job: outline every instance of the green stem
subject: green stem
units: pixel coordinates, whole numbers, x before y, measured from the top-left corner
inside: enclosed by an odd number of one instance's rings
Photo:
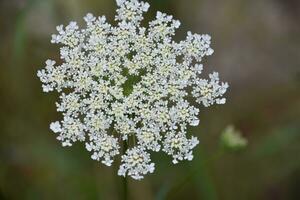
[[[122,198],[123,200],[127,200],[128,198],[128,183],[127,176],[123,177],[122,178],[122,187],[123,193]],[[123,145],[122,152],[123,150],[122,154],[124,155],[125,154],[127,149],[128,149],[128,146],[127,141],[123,141]]]
[[[122,179],[123,191],[123,195],[122,199],[125,200],[129,199],[128,198],[128,184],[127,177],[123,177]]]

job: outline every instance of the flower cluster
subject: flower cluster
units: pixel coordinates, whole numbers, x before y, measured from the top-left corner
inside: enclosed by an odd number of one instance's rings
[[[87,27],[81,30],[75,22],[71,22],[66,26],[61,25],[57,27],[58,33],[53,35],[51,42],[60,44],[60,56],[63,61],[59,64],[52,60],[46,61],[46,67],[38,72],[44,92],[56,91],[60,93],[60,99],[57,103],[57,111],[61,112],[63,116],[62,120],[51,123],[50,127],[64,146],[71,146],[75,141],[85,142],[87,150],[92,153],[91,158],[110,166],[114,160],[115,156],[121,153],[121,144],[125,142],[128,148],[121,157],[121,163],[118,174],[124,176],[128,175],[135,179],[141,179],[145,174],[154,172],[154,164],[150,160],[150,151],[162,151],[173,157],[173,163],[183,160],[193,160],[192,150],[199,142],[197,138],[187,135],[187,127],[199,125],[199,109],[190,102],[190,96],[195,97],[195,102],[206,107],[215,104],[224,104],[226,99],[222,97],[228,87],[227,83],[219,82],[218,72],[209,75],[210,81],[199,78],[204,66],[200,63],[205,56],[210,56],[213,52],[210,46],[210,36],[188,33],[185,41],[177,42],[172,40],[176,29],[180,26],[180,22],[169,15],[157,12],[156,19],[150,22],[147,29],[140,24],[143,19],[143,13],[148,10],[150,4],[135,0],[117,0],[118,9],[115,19],[117,23],[116,27],[109,24],[104,16],[96,17],[89,13],[84,18]]]

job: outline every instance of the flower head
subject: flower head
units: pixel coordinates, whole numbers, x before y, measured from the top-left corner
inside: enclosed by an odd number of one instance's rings
[[[156,19],[150,22],[148,28],[142,27],[143,13],[148,10],[150,4],[135,0],[117,0],[118,7],[116,16],[117,26],[110,25],[104,16],[96,17],[89,13],[83,18],[86,23],[86,28],[80,29],[76,22],[71,22],[66,26],[61,25],[57,27],[58,33],[53,35],[51,42],[61,45],[60,49],[61,65],[52,60],[47,60],[45,68],[38,71],[44,92],[56,91],[60,93],[60,99],[57,103],[57,111],[62,113],[63,119],[50,125],[51,130],[58,135],[57,139],[61,141],[63,146],[71,146],[75,141],[85,142],[87,150],[92,152],[91,158],[97,160],[109,166],[113,163],[115,156],[119,154],[121,143],[129,143],[129,148],[122,156],[120,168],[118,174],[124,176],[128,175],[136,179],[141,179],[145,174],[154,172],[154,166],[150,158],[150,151],[162,151],[173,157],[173,163],[183,160],[193,160],[192,150],[199,142],[195,136],[187,137],[187,127],[199,125],[199,109],[190,102],[188,97],[193,96],[198,104],[206,106],[225,103],[225,98],[222,97],[229,85],[219,81],[218,73],[211,73],[209,81],[200,77],[203,69],[201,62],[204,57],[211,55],[213,51],[210,45],[210,35],[201,35],[188,32],[185,41],[177,42],[172,40],[176,29],[180,27],[180,22],[169,15],[157,11]]]

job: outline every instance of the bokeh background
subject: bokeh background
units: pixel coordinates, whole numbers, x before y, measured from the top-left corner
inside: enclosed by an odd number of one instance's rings
[[[172,14],[183,23],[175,39],[183,39],[188,30],[199,33],[208,33],[212,35],[212,46],[215,50],[215,54],[205,60],[205,72],[219,71],[222,79],[229,82],[230,88],[227,94],[228,104],[221,106],[214,106],[209,109],[201,108],[201,126],[188,130],[193,134],[198,136],[201,141],[194,153],[195,157],[192,162],[182,162],[174,166],[169,157],[159,154],[152,156],[157,166],[155,173],[148,176],[142,181],[129,180],[129,199],[200,199],[209,200],[220,199],[229,200],[266,199],[279,200],[300,199],[300,0],[293,0],[148,0],[151,5],[146,21],[154,17],[156,10]],[[83,24],[82,18],[88,11],[98,15],[106,15],[109,21],[113,20],[116,6],[114,0],[0,0],[0,129],[0,199],[117,199],[121,199],[120,178],[116,176],[116,168],[105,166],[91,159],[83,144],[77,144],[70,148],[63,148],[49,129],[49,123],[59,118],[54,103],[58,94],[43,94],[40,83],[36,75],[37,70],[43,67],[46,59],[50,58],[59,60],[58,47],[50,43],[50,35],[55,32],[55,26],[75,20]],[[248,145],[237,152],[222,148],[221,133],[231,123],[248,141]]]

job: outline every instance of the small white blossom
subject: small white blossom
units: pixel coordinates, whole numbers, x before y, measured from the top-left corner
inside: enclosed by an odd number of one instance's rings
[[[56,104],[58,112],[62,113],[64,119],[50,124],[50,129],[56,133],[63,146],[70,146],[77,141],[85,143],[87,150],[91,152],[92,159],[97,160],[108,166],[112,165],[115,158],[120,152],[120,147],[124,143],[129,144],[129,149],[121,156],[122,160],[118,174],[124,176],[128,175],[136,179],[142,179],[145,174],[154,172],[154,165],[151,161],[150,152],[157,152],[162,151],[173,157],[173,163],[183,160],[193,160],[192,150],[199,143],[196,137],[187,138],[187,126],[196,126],[200,123],[198,106],[202,105],[206,107],[216,104],[224,104],[227,100],[223,97],[229,85],[220,81],[217,72],[209,75],[210,80],[200,78],[204,66],[200,63],[205,57],[213,54],[213,50],[210,46],[212,38],[206,34],[201,35],[188,32],[185,40],[178,42],[172,40],[181,23],[172,16],[158,11],[155,19],[149,23],[148,28],[142,27],[143,13],[149,9],[149,4],[138,0],[116,0],[118,7],[116,16],[117,26],[110,25],[104,16],[97,17],[90,13],[85,16],[86,27],[80,29],[76,22],[72,21],[67,26],[61,25],[56,27],[57,33],[52,35],[51,42],[60,45],[60,61],[47,60],[44,69],[39,70],[37,74],[41,81],[44,92],[57,91],[60,95],[59,100]],[[189,97],[194,97],[197,105],[192,105],[193,100]]]
[[[102,163],[110,167],[113,161],[113,157],[118,154],[119,154],[119,144],[117,139],[113,137],[106,134],[103,134],[99,133],[97,134],[91,134],[90,137],[90,142],[86,144],[86,149],[89,151],[94,151],[94,152],[91,157],[92,159],[97,160],[101,160]]]
[[[207,107],[214,104],[215,103],[220,104],[224,104],[226,103],[226,99],[222,97],[226,91],[228,87],[228,83],[220,83],[219,80],[219,76],[217,72],[215,72],[209,75],[209,76],[211,80],[209,81],[204,79],[200,79],[196,80],[196,82],[198,86],[194,88],[192,93],[195,98],[196,98],[196,102],[201,103],[205,106]]]
[[[137,130],[136,135],[138,141],[138,145],[142,146],[147,149],[150,150],[158,152],[159,151],[161,147],[160,142],[162,137],[160,133],[160,130],[153,125],[154,126],[147,126],[150,128],[143,128],[139,130]]]
[[[57,133],[61,132],[62,128],[61,130],[61,126],[59,122],[57,120],[56,122],[52,122],[50,125],[50,129],[55,133]]]
[[[96,20],[96,17],[93,16],[93,14],[89,13],[84,17],[84,21],[85,20],[87,24],[91,24],[92,22]]]
[[[122,157],[121,163],[120,167],[118,171],[118,175],[122,176],[126,176],[126,174],[127,174],[133,178],[138,180],[143,178],[145,174],[149,173],[153,173],[154,169],[154,163],[151,163],[150,154],[146,152],[142,149],[137,147],[135,147],[131,149],[128,149],[124,155]]]
[[[193,159],[192,150],[199,142],[197,138],[195,137],[190,138],[192,139],[187,139],[185,133],[181,131],[179,133],[171,132],[167,133],[163,142],[164,146],[163,151],[167,153],[168,155],[172,155],[174,164],[178,163],[178,160],[182,161],[183,160],[191,160]]]

